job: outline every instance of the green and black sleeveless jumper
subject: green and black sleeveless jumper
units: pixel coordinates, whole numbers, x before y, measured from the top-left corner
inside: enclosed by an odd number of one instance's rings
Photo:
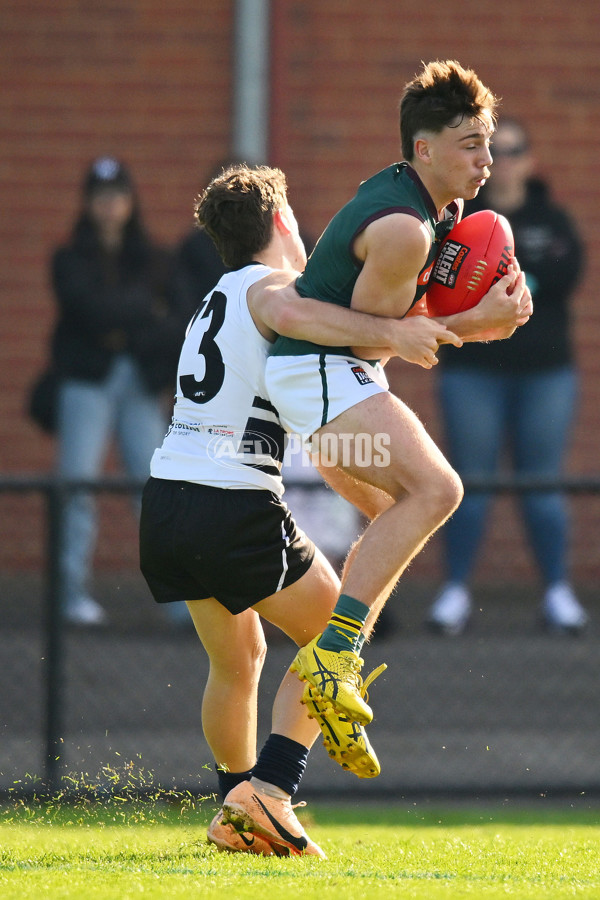
[[[427,277],[438,252],[440,242],[456,221],[459,206],[454,202],[446,208],[447,217],[439,223],[434,202],[414,169],[404,162],[389,166],[360,184],[356,195],[330,221],[313,250],[304,272],[296,281],[296,288],[301,296],[312,297],[349,308],[353,290],[363,264],[355,257],[352,249],[355,238],[374,220],[395,213],[410,214],[426,224],[431,236],[431,245],[427,260],[419,275],[417,287],[412,306],[422,297],[427,287]],[[348,347],[328,347],[280,336],[272,347],[270,355],[284,356],[301,355],[325,352],[329,354],[351,355]]]

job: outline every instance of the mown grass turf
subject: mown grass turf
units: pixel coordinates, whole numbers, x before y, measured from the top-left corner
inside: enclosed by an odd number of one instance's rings
[[[327,862],[309,858],[282,859],[219,853],[205,843],[205,828],[215,809],[214,801],[176,798],[168,804],[157,797],[152,800],[119,800],[113,796],[102,803],[33,801],[3,807],[0,817],[0,896],[5,900],[37,898],[113,898],[119,900],[134,898],[229,898],[233,900],[334,900],[369,900],[392,897],[426,900],[453,898],[600,898],[600,817],[594,809],[558,809],[542,805],[535,809],[508,810],[502,808],[430,810],[426,804],[378,806],[359,802],[336,806],[311,802],[308,814],[299,811],[306,828],[328,855]]]

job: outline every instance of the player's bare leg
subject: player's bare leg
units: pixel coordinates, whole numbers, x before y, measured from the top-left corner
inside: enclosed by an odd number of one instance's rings
[[[207,834],[208,841],[223,850],[271,855],[287,855],[300,852],[323,856],[323,852],[307,835],[296,818],[291,805],[291,790],[287,795],[275,784],[268,783],[268,772],[261,776],[266,780],[250,784],[247,779],[256,765],[257,689],[266,650],[264,634],[258,613],[251,608],[235,617],[213,598],[188,603],[196,629],[209,657],[210,668],[202,705],[202,718],[204,733],[218,766],[226,770],[237,783],[226,792],[230,807],[221,808],[210,824]],[[310,720],[300,702],[301,685],[296,679],[288,687],[286,701],[294,711],[273,719],[280,731],[275,735],[275,740],[289,739],[289,747],[298,748],[300,757],[307,753],[319,732],[317,723]],[[277,829],[266,833],[262,819],[257,823],[262,804],[276,812],[283,825],[283,835],[294,834],[290,841],[278,835]],[[337,583],[335,579],[326,604],[329,609],[335,600]],[[286,603],[284,590],[278,597],[281,603]],[[235,814],[235,818],[226,817],[226,812]],[[309,582],[315,584],[314,576]]]
[[[351,503],[371,522],[379,515],[392,506],[395,502],[391,496],[378,488],[359,480],[342,469],[337,467],[321,467],[316,461],[315,464],[323,478],[330,486],[337,493]],[[342,569],[341,584],[345,585],[346,575],[352,565],[357,552],[360,541],[360,536],[349,549]],[[371,610],[362,630],[367,642],[370,638],[380,610]]]
[[[283,679],[274,702],[271,734],[261,751],[250,781],[240,783],[227,794],[224,802],[222,824],[240,833],[248,833],[272,846],[275,852],[324,856],[323,851],[308,836],[295,816],[292,800],[309,751],[325,721],[318,708],[314,710],[315,718],[309,718],[307,707],[301,703],[304,685],[288,671]],[[280,628],[299,645],[320,633],[325,626],[336,602],[339,590],[339,581],[325,557],[317,550],[313,563],[307,573],[290,587],[256,604],[254,610]],[[367,740],[361,742],[352,723],[342,723],[334,716],[337,729],[333,729],[334,737],[342,730],[342,739],[332,755],[340,764],[359,774],[379,774],[378,762]]]
[[[321,636],[300,649],[291,669],[314,687],[321,702],[331,704],[337,712],[360,724],[368,724],[374,715],[367,702],[360,673],[361,661],[359,651],[402,572],[432,534],[454,510],[462,497],[462,486],[459,478],[416,417],[399,399],[388,393],[383,393],[363,401],[340,415],[315,434],[313,446],[321,467],[326,468],[334,462],[349,478],[361,481],[385,496],[381,500],[370,491],[357,492],[357,501],[376,514],[353,549],[344,571],[342,593],[326,630]],[[381,453],[369,460],[364,458],[364,433],[388,438],[378,445],[387,447],[388,457],[383,466]],[[355,454],[355,436],[361,434],[361,453]]]
[[[307,573],[294,584],[257,604],[255,608],[234,616],[213,598],[187,603],[196,629],[209,658],[210,668],[202,705],[202,720],[205,737],[217,763],[232,772],[247,772],[256,764],[256,729],[258,684],[266,650],[264,634],[258,613],[277,626],[299,646],[318,635],[325,627],[339,594],[339,580],[326,558],[317,549],[314,561]],[[275,698],[272,716],[272,731],[310,749],[321,730],[331,732],[331,722],[324,730],[322,720],[309,718],[302,700],[304,685],[289,671],[284,677]],[[334,723],[333,728],[342,729],[345,745],[354,744],[351,728]],[[330,754],[342,765],[341,755]]]
[[[320,702],[319,698],[289,670],[279,688],[273,707],[272,729],[274,733],[287,735],[307,747],[311,746],[320,729],[328,755],[345,769],[361,777],[373,777],[379,774],[380,768],[376,755],[363,728]],[[305,576],[285,591],[258,604],[255,608],[267,619],[277,625],[300,646],[319,635],[326,626],[339,594],[339,582],[330,565],[321,552],[317,550],[313,564]],[[281,602],[282,593],[287,595],[286,603]]]
[[[254,609],[268,621],[277,626],[295,642],[297,646],[302,646],[322,632],[325,627],[338,598],[340,586],[339,579],[323,554],[317,549],[312,565],[302,578],[284,590],[256,604]],[[285,735],[310,748],[319,734],[319,728],[308,717],[302,702],[304,686],[297,677],[288,671],[282,681],[274,702],[272,718],[272,731]]]
[[[187,603],[199,637],[208,655],[210,667],[202,704],[202,724],[205,737],[217,763],[232,772],[245,772],[252,768],[256,761],[257,704],[258,686],[266,652],[266,642],[258,614],[251,609],[234,616],[212,597]]]
[[[432,535],[452,513],[462,498],[462,486],[459,478],[417,418],[398,398],[386,393],[368,399],[346,411],[318,432],[318,436],[326,435],[389,434],[390,461],[388,466],[358,466],[351,448],[348,456],[349,464],[342,467],[344,472],[391,497],[394,502],[382,510],[366,528],[354,549],[344,574],[343,590],[370,608],[372,617],[380,610],[405,568]]]
[[[394,499],[384,491],[360,480],[339,467],[321,466],[317,457],[313,457],[313,463],[325,481],[329,484],[331,488],[355,506],[370,522],[395,503]]]

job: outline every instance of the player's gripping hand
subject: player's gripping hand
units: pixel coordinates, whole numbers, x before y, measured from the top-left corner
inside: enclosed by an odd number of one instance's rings
[[[533,313],[533,299],[529,287],[525,283],[525,289],[521,299],[519,308],[517,311],[517,327],[524,325],[529,319]]]
[[[483,318],[483,324],[488,328],[516,327],[518,314],[526,285],[525,278],[516,260],[514,258],[507,270],[506,274],[495,283],[480,301],[479,310]]]
[[[441,322],[454,331],[466,342],[498,340],[510,337],[516,329],[527,322],[533,311],[531,295],[517,260],[513,258],[505,275],[494,284],[477,305],[470,309],[449,316],[439,317],[436,321]]]
[[[514,258],[508,269],[507,274],[494,285],[481,300],[478,309],[482,317],[480,328],[479,340],[495,340],[509,338],[517,328],[525,324],[533,312],[533,305],[530,291],[526,284],[525,274],[521,270],[517,261]]]

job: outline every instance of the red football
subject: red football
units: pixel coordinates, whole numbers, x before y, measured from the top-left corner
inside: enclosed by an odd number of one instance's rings
[[[432,269],[426,294],[429,316],[445,316],[469,309],[476,305],[496,281],[505,274],[514,252],[514,239],[508,219],[490,210],[482,210],[468,216],[456,224],[442,242],[440,250]]]

